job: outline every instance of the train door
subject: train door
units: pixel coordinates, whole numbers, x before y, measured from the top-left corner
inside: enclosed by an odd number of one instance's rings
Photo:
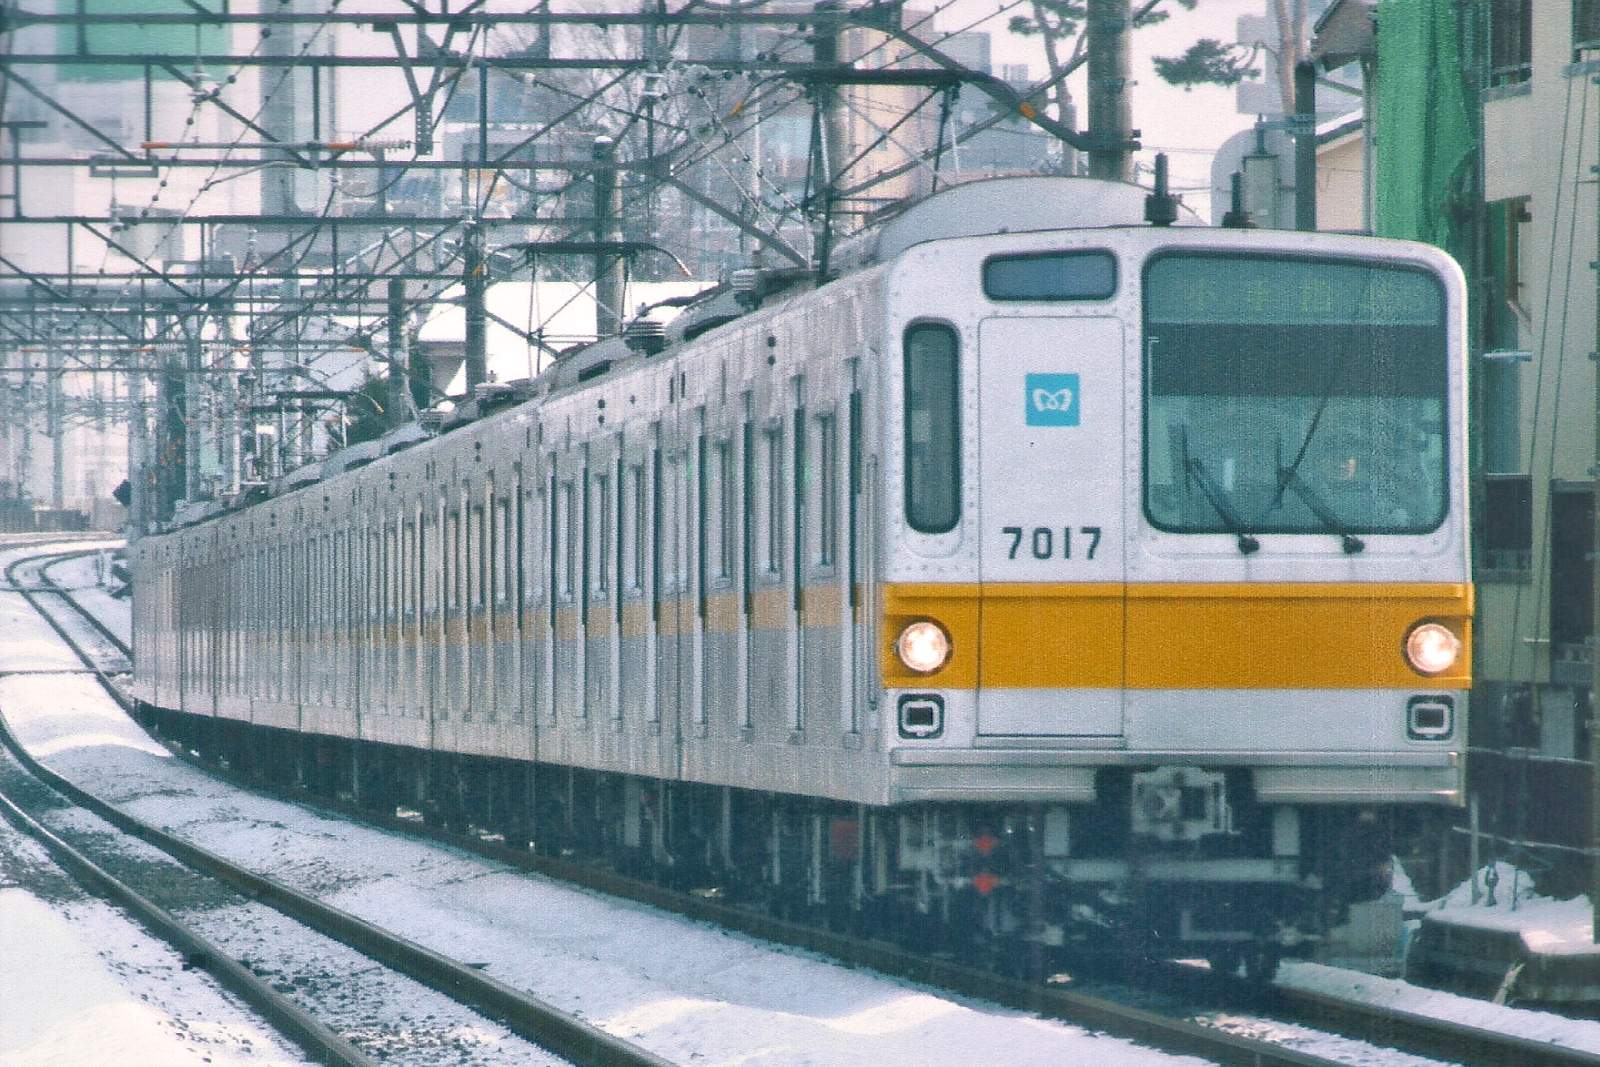
[[[975,367],[979,398],[980,627],[978,733],[989,736],[1116,736],[1122,732],[1123,645],[1125,625],[1122,521],[1125,465],[1123,327],[1115,318],[988,318],[981,323]]]

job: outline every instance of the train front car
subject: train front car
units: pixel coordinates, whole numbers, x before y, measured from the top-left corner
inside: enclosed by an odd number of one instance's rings
[[[1421,245],[1333,235],[1135,227],[935,241],[906,251],[887,277],[890,335],[900,343],[886,373],[886,492],[882,667],[894,798],[939,814],[902,827],[901,863],[934,884],[964,883],[989,931],[1060,945],[1104,930],[1159,956],[1202,956],[1268,973],[1279,955],[1304,952],[1356,903],[1387,888],[1394,832],[1462,801],[1472,599],[1467,548],[1463,280],[1449,257]]]

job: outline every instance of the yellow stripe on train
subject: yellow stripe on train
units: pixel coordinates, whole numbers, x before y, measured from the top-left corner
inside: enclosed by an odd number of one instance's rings
[[[917,583],[884,585],[880,662],[886,687],[995,688],[1272,689],[1364,688],[1461,689],[1470,687],[1473,587],[1466,583],[989,583]],[[1425,618],[1448,626],[1462,642],[1462,656],[1448,674],[1426,677],[1414,672],[1404,659],[1403,642],[1411,626]],[[933,676],[914,675],[901,664],[892,646],[903,625],[920,618],[936,619],[951,634],[950,662]]]

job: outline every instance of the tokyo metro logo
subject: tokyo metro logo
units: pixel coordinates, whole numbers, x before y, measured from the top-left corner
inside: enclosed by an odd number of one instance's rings
[[[1032,426],[1078,426],[1080,422],[1079,387],[1079,374],[1027,374],[1025,381],[1026,403],[1026,424]]]

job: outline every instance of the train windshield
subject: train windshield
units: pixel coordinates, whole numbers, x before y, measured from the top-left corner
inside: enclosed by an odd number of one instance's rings
[[[1206,253],[1170,253],[1151,259],[1144,281],[1144,505],[1149,520],[1158,528],[1177,532],[1424,533],[1442,523],[1447,503],[1446,408],[1447,380],[1445,298],[1439,279],[1422,270],[1361,262]]]

